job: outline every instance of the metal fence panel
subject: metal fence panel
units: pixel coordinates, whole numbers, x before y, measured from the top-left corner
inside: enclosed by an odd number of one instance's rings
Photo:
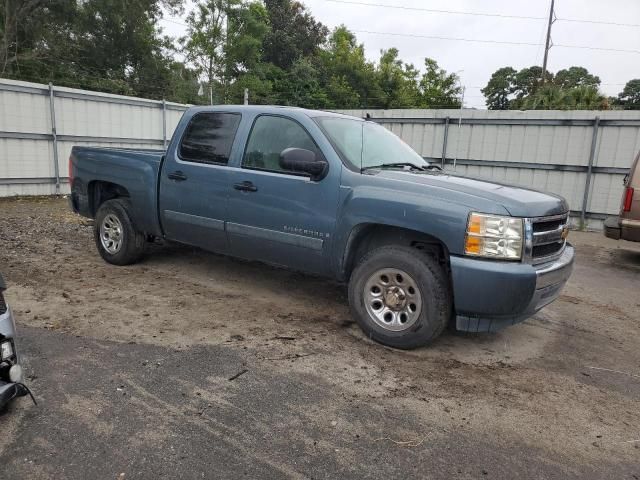
[[[183,112],[188,106],[175,103],[142,99],[18,81],[0,80],[0,196],[21,195],[42,195],[68,192],[68,159],[73,145],[88,145],[133,148],[162,148],[170,138]]]
[[[587,227],[601,227],[603,217],[619,212],[623,177],[640,148],[640,111],[492,111],[470,110],[351,110],[342,112],[360,117],[368,116],[400,136],[423,156],[431,161],[445,164],[446,170],[461,174],[524,186],[562,195],[569,201],[572,211],[585,221]]]
[[[424,157],[456,173],[534,188],[562,195],[569,201],[572,211],[593,226],[599,226],[604,215],[618,213],[622,188],[622,178],[640,147],[640,111],[496,111],[468,110],[401,110],[353,110],[343,112],[360,117],[370,116],[402,138]],[[67,192],[67,161],[72,145],[89,145],[134,148],[163,148],[171,137],[187,105],[0,79],[0,196]]]

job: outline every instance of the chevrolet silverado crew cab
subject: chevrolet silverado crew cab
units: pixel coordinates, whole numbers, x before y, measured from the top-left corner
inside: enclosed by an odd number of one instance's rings
[[[71,202],[73,210],[95,220],[95,243],[104,261],[120,266],[138,261],[148,240],[165,239],[236,257],[278,265],[347,282],[351,312],[368,337],[392,347],[412,348],[427,344],[440,335],[450,321],[462,331],[493,331],[526,319],[558,297],[572,270],[575,250],[566,242],[569,209],[565,199],[536,191],[451,175],[428,163],[395,135],[373,122],[333,113],[292,108],[256,106],[191,107],[183,116],[166,151],[134,149],[74,147],[70,156]]]

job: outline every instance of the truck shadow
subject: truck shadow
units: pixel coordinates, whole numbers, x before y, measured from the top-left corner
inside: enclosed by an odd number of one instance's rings
[[[640,252],[634,250],[621,249],[617,250],[614,250],[611,255],[611,259],[617,268],[618,267],[627,269],[640,270]]]
[[[216,289],[231,289],[229,301],[238,304],[238,314],[243,315],[261,315],[247,305],[255,303],[259,312],[267,310],[283,330],[291,329],[298,331],[300,335],[314,334],[321,330],[332,335],[337,342],[345,344],[354,341],[361,344],[378,345],[366,337],[354,321],[349,310],[346,285],[320,277],[260,263],[232,258],[207,252],[198,248],[171,244],[152,248],[144,262],[145,267],[168,272],[179,282],[186,276],[190,281],[206,285],[216,282]],[[490,363],[516,357],[528,358],[537,354],[549,333],[531,325],[522,324],[496,333],[465,334],[448,329],[430,346],[411,351],[389,349],[400,355],[428,357],[445,353],[461,361],[473,363]]]

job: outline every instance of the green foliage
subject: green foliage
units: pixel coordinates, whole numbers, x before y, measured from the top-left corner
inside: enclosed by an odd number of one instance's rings
[[[571,89],[581,87],[592,87],[597,89],[601,83],[600,78],[589,73],[586,68],[574,66],[567,69],[565,69],[558,71],[555,77],[554,84],[563,89]]]
[[[523,99],[521,105],[523,109],[538,110],[605,110],[610,108],[609,103],[607,98],[600,94],[596,87],[590,86],[580,86],[573,88],[562,88],[552,84],[540,88],[533,94]]]
[[[511,67],[504,67],[493,73],[487,85],[481,91],[485,97],[488,108],[494,110],[506,110],[510,108],[511,102],[510,98],[513,92],[517,71]]]
[[[501,110],[512,109],[547,109],[570,110],[603,110],[611,108],[609,100],[599,92],[600,78],[589,73],[587,69],[575,66],[558,71],[556,75],[547,71],[544,84],[542,83],[542,67],[534,66],[517,71],[511,67],[505,67],[494,72],[486,87],[481,90],[485,97],[488,108]]]
[[[315,55],[325,41],[329,30],[321,23],[316,21],[300,2],[289,0],[264,0],[271,28],[267,34],[264,43],[264,61],[286,70],[290,67],[300,58]]]
[[[377,101],[383,96],[378,82],[372,81],[375,77],[375,64],[366,60],[364,46],[358,43],[355,35],[344,26],[340,26],[331,33],[328,39],[326,48],[320,50],[317,59],[320,86],[325,92],[327,99],[327,108],[357,108],[361,106],[368,106]]]
[[[640,79],[635,79],[628,81],[623,90],[618,96],[617,103],[626,109],[640,109]]]
[[[363,108],[459,108],[463,90],[458,75],[443,70],[434,59],[426,58],[419,68],[403,61],[395,47],[382,50],[377,61],[368,61],[363,44],[343,24],[331,32],[308,12],[301,2],[294,0],[198,0],[187,16],[187,34],[181,39],[167,38],[157,24],[165,12],[184,13],[183,0],[3,0],[0,4],[0,76],[24,80],[187,103],[208,103],[210,89],[215,103],[242,103],[245,89],[249,90],[250,103],[291,105],[320,109]],[[611,104],[624,108],[640,108],[640,80],[631,80],[616,99],[606,99],[597,91],[601,80],[582,67],[576,66],[548,74],[543,87],[541,67],[533,66],[517,71],[509,66],[497,70],[482,91],[490,109],[541,108],[575,109],[580,108],[608,109]]]
[[[425,62],[425,72],[420,80],[419,105],[422,108],[461,108],[460,97],[462,93],[462,89],[459,77],[454,73],[447,73],[444,69],[440,68],[435,60],[426,57]]]
[[[160,99],[171,91],[181,92],[180,100],[194,93],[193,76],[186,73],[186,66],[177,67],[172,55],[173,45],[156,26],[162,7],[172,10],[180,8],[180,1],[139,0],[131,3],[118,0],[88,0],[81,2],[70,0],[4,0],[0,5],[0,22],[3,26],[0,41],[0,72],[4,77],[39,82],[52,82],[59,85]],[[176,82],[180,83],[184,82],[178,89]]]

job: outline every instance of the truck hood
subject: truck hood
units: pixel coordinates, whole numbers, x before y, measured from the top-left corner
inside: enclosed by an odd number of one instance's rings
[[[434,187],[462,193],[467,197],[477,197],[497,203],[506,209],[512,216],[521,217],[536,217],[563,214],[569,211],[569,206],[565,199],[557,195],[545,193],[530,189],[515,186],[444,173],[419,173],[395,170],[381,170],[378,175],[386,178],[409,182],[427,187]],[[468,199],[461,199],[461,203],[472,203],[473,198]]]

